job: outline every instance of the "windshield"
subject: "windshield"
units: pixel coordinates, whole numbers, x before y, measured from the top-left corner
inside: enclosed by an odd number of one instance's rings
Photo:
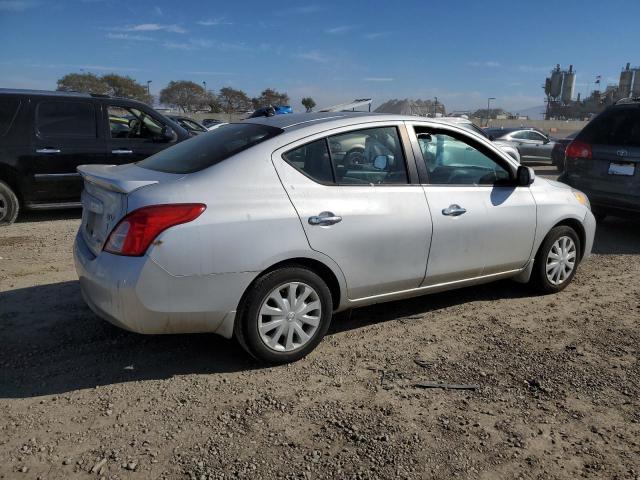
[[[230,124],[225,127],[177,144],[137,163],[140,167],[152,170],[169,173],[191,173],[202,170],[218,163],[240,152],[282,133],[281,129],[264,125],[245,123],[237,124]]]

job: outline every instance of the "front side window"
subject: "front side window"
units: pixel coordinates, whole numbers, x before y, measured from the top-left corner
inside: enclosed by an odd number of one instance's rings
[[[544,136],[537,132],[533,131],[529,131],[528,134],[528,139],[536,141],[544,142],[546,139]]]
[[[140,167],[168,173],[184,174],[199,171],[214,165],[230,157],[282,133],[281,129],[265,125],[237,123],[228,125],[210,132],[205,135],[199,135],[168,148],[137,163]]]
[[[152,117],[138,109],[119,106],[108,106],[107,110],[108,114],[111,137],[120,139],[124,138],[153,140],[161,138],[162,134],[162,125]]]
[[[427,169],[429,184],[440,185],[492,185],[509,182],[511,177],[509,171],[470,143],[446,134],[430,132],[417,132],[419,146]]]
[[[96,138],[97,134],[95,110],[93,103],[87,102],[57,101],[42,101],[37,108],[36,123],[39,136],[44,138],[57,137],[88,138]]]

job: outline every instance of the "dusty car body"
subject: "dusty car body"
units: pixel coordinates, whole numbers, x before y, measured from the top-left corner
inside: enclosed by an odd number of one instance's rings
[[[327,330],[333,312],[506,278],[535,283],[545,293],[562,290],[572,279],[579,263],[590,255],[596,225],[585,196],[567,186],[538,177],[480,134],[436,119],[370,114],[335,113],[273,116],[248,120],[202,135],[136,164],[120,166],[85,166],[78,168],[85,181],[83,220],[74,245],[75,262],[84,299],[99,316],[126,329],[142,333],[214,332],[229,338],[235,336],[251,355],[265,362],[281,363],[298,359],[313,350]],[[363,146],[362,163],[345,162],[345,156],[332,156],[332,145],[353,142],[356,135]],[[457,141],[478,152],[461,158]]]

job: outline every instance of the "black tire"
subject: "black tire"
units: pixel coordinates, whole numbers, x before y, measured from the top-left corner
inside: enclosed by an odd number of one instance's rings
[[[326,283],[314,272],[304,267],[298,265],[285,267],[266,273],[256,280],[245,294],[240,305],[234,328],[234,333],[240,345],[252,356],[259,361],[270,364],[281,364],[293,362],[302,358],[312,351],[319,343],[327,332],[331,321],[333,308],[331,293]],[[303,283],[311,287],[317,296],[321,306],[320,319],[317,327],[308,341],[295,350],[289,351],[278,351],[266,345],[262,339],[258,329],[259,321],[259,314],[263,304],[275,289],[291,282],[298,282]]]
[[[539,292],[543,294],[557,293],[563,290],[571,282],[577,271],[580,262],[581,254],[581,247],[580,238],[573,228],[566,226],[559,226],[553,228],[548,234],[542,243],[535,257],[533,269],[530,284]],[[547,259],[552,248],[556,241],[563,237],[568,237],[572,239],[575,246],[575,264],[572,271],[569,274],[561,283],[555,284],[550,281],[547,275]]]
[[[0,180],[0,227],[14,223],[17,219],[20,207],[19,201],[16,195],[10,187],[4,182]]]

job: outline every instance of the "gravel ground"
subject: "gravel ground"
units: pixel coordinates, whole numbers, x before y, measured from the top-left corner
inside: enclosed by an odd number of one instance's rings
[[[480,478],[584,478],[640,479],[640,280],[640,224],[610,218],[599,228],[593,257],[581,267],[572,285],[559,295],[536,297],[526,287],[508,281],[361,309],[335,319],[329,335],[309,357],[293,365],[265,369],[249,360],[235,343],[212,335],[142,336],[122,331],[96,318],[82,302],[71,257],[71,244],[79,222],[77,213],[30,214],[19,223],[0,230],[0,479],[102,478],[106,479],[153,478]],[[476,391],[421,389],[415,385],[426,381],[477,384]]]

